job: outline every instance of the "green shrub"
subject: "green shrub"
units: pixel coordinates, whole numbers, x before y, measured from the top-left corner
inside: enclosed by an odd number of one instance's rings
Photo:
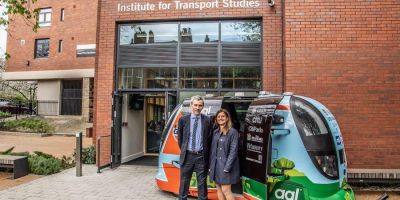
[[[12,115],[12,114],[8,112],[4,112],[0,111],[0,118],[5,118],[13,116]]]
[[[10,147],[12,148],[5,150],[7,151],[0,152],[1,155],[11,155],[26,156],[28,157],[29,169],[31,173],[41,175],[48,175],[60,172],[62,170],[76,166],[75,165],[75,164],[71,157],[67,157],[63,156],[62,159],[57,158],[52,155],[45,153],[37,151],[34,152],[34,154],[29,154],[29,152],[12,152],[14,148],[15,147]]]
[[[46,133],[50,132],[54,130],[54,127],[44,120],[39,118],[22,118],[24,119],[6,121],[4,125],[4,129],[10,131],[24,131],[40,133]]]
[[[92,145],[88,147],[82,149],[82,163],[85,164],[95,164],[96,162],[96,150],[94,145]],[[74,159],[76,156],[76,150],[75,148],[73,155]]]
[[[61,160],[61,165],[62,169],[66,169],[70,168],[75,167],[75,161],[70,157],[63,156]]]
[[[28,158],[29,162],[29,167],[31,172],[35,174],[42,175],[48,175],[60,172],[62,169],[62,165],[61,160],[54,157],[48,158],[34,154]]]

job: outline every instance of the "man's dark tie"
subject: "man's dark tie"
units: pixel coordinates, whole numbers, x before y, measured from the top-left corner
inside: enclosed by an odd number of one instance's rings
[[[196,139],[197,129],[198,125],[199,117],[196,117],[194,123],[192,135],[191,146],[191,148],[194,152],[196,149],[195,150]]]

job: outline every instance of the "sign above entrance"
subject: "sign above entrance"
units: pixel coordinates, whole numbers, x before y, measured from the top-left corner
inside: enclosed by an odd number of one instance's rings
[[[169,1],[167,2],[161,1],[157,3],[144,2],[140,3],[139,2],[125,3],[118,3],[117,12],[139,12],[150,11],[181,10],[202,10],[220,8],[258,8],[261,4],[259,0],[214,0],[202,1],[186,2],[178,0],[173,1]]]

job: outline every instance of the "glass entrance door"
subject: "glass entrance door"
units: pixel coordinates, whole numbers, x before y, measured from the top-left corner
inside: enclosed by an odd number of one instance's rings
[[[162,93],[147,95],[145,97],[145,104],[146,113],[145,120],[146,124],[145,125],[145,153],[149,155],[154,154],[158,154],[159,152],[162,131],[163,131],[165,124],[168,118],[175,107],[177,102],[176,93],[166,92]]]
[[[145,152],[148,154],[158,154],[160,145],[161,135],[165,122],[165,95],[155,95],[153,96],[145,96],[146,104],[146,138],[145,136],[146,143]]]

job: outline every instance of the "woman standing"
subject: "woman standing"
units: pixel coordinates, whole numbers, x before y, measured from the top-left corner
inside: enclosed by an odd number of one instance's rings
[[[228,111],[223,108],[216,113],[215,122],[218,126],[218,129],[214,130],[213,135],[210,152],[210,167],[209,171],[210,175],[210,181],[215,181],[217,188],[217,194],[219,200],[234,200],[234,196],[231,190],[231,185],[239,182],[240,176],[239,164],[238,155],[238,133],[236,129],[232,128],[232,123]]]

